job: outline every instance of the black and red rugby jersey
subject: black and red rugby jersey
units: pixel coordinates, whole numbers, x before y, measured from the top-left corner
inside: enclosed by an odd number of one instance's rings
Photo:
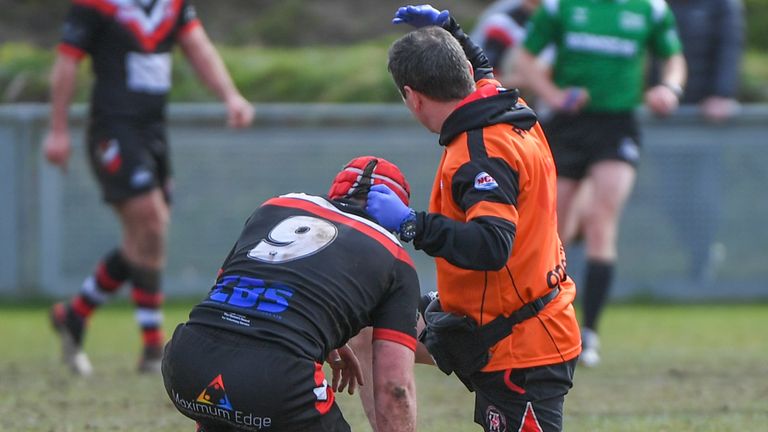
[[[171,85],[171,51],[178,36],[200,24],[194,9],[187,0],[73,0],[63,27],[59,52],[79,59],[90,54],[95,80],[91,100],[91,111],[96,118],[125,117],[154,120],[163,118],[167,95]]]
[[[398,343],[416,350],[416,311],[420,293],[417,275],[410,257],[393,235],[368,218],[358,206],[305,194],[288,194],[268,200],[249,217],[240,236],[223,264],[216,282],[205,300],[192,309],[188,323],[224,329],[278,345],[319,362],[323,361],[331,350],[340,346],[366,326],[373,326],[373,337]]]

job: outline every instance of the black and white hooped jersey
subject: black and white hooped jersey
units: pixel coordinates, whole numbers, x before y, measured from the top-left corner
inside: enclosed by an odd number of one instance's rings
[[[171,86],[172,49],[178,36],[200,24],[194,9],[187,0],[73,0],[63,27],[59,52],[79,59],[90,54],[93,70],[96,78],[91,99],[91,109],[96,118],[125,117],[155,120],[163,118],[167,95]]]
[[[216,282],[205,299],[191,311],[189,322],[223,329],[279,345],[300,355],[322,361],[331,350],[342,345],[364,327],[373,325],[373,337],[398,343],[414,350],[416,346],[415,331],[417,305],[420,293],[418,279],[412,261],[395,236],[366,217],[360,208],[350,204],[305,194],[289,194],[269,199],[252,214],[222,267]]]

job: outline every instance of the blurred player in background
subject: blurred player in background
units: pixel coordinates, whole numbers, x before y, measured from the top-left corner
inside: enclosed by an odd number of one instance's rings
[[[382,225],[436,259],[438,297],[423,311],[427,329],[420,337],[443,372],[456,374],[476,395],[474,421],[488,431],[513,430],[561,431],[564,399],[571,387],[575,363],[582,347],[573,304],[575,285],[565,272],[565,255],[556,230],[556,173],[551,154],[534,112],[518,98],[518,92],[504,89],[494,78],[486,57],[448,13],[423,5],[399,8],[393,21],[418,27],[390,46],[388,68],[407,108],[426,129],[439,134],[439,142],[444,148],[434,184],[428,212],[414,210],[405,205],[387,185],[373,185],[369,194],[367,209]],[[457,323],[442,333],[440,323]]]
[[[523,43],[527,30],[527,24],[532,14],[540,4],[540,0],[498,0],[486,8],[480,16],[471,36],[472,40],[483,49],[496,77],[505,87],[514,88],[520,87],[521,81],[515,65],[517,57],[516,52]],[[538,60],[542,68],[542,73],[550,73],[550,66],[554,61],[555,49],[552,45],[540,53]]]
[[[409,205],[410,187],[397,167],[384,159],[368,156],[352,159],[334,179],[327,198],[295,193],[272,198],[261,205],[248,219],[241,234],[224,263],[207,298],[192,309],[188,323],[179,325],[167,347],[163,362],[163,375],[169,396],[181,413],[198,421],[200,432],[245,430],[308,431],[350,431],[334,399],[334,390],[340,391],[349,383],[350,394],[361,380],[359,365],[345,343],[363,327],[373,326],[373,382],[367,384],[373,391],[378,432],[401,432],[416,431],[416,402],[413,372],[419,283],[412,261],[396,237],[377,224],[364,208],[371,185],[389,185],[403,205]],[[333,385],[328,386],[321,368],[325,358],[334,370]]]
[[[92,91],[87,136],[87,147],[89,162],[101,188],[103,200],[115,210],[122,227],[122,244],[102,257],[92,275],[86,278],[79,293],[68,302],[56,304],[51,311],[52,322],[62,339],[65,360],[76,373],[87,375],[93,368],[82,349],[85,328],[91,314],[127,281],[133,286],[131,296],[136,306],[136,317],[142,333],[143,349],[138,368],[142,371],[158,371],[164,342],[161,308],[162,303],[161,274],[165,264],[166,236],[170,216],[171,164],[166,132],[165,113],[171,82],[172,49],[177,42],[200,77],[227,106],[229,126],[247,127],[253,119],[253,108],[236,89],[222,61],[199,21],[192,5],[186,0],[73,0],[63,27],[63,34],[51,76],[51,108],[50,129],[44,141],[44,152],[48,161],[66,171],[71,149],[68,125],[68,110],[75,90],[78,64],[86,56],[90,55],[95,79]]]
[[[719,124],[738,114],[739,108],[737,97],[745,37],[745,23],[744,8],[741,0],[666,0],[676,18],[684,54],[689,71],[687,83],[681,101],[683,105],[697,106],[704,120],[712,124]],[[674,170],[660,170],[666,189],[664,202],[677,233],[689,254],[689,278],[697,284],[712,284],[725,252],[722,244],[717,242],[718,229],[721,221],[722,178],[725,158],[724,150],[728,143],[710,144],[692,141],[690,145],[668,146],[663,149],[665,159],[679,168]],[[658,83],[658,66],[652,78],[652,83]]]
[[[675,16],[686,62],[689,70],[688,78],[680,103],[698,105],[704,118],[711,122],[723,121],[737,114],[739,106],[737,98],[745,39],[745,11],[741,0],[666,0]]]
[[[483,49],[490,64],[494,69],[494,73],[498,74],[498,67],[503,64],[504,58],[511,54],[512,50],[523,42],[526,32],[526,25],[532,13],[539,5],[540,0],[497,0],[482,12],[471,35],[472,40]]]
[[[599,361],[597,325],[611,286],[617,254],[616,249],[620,215],[633,186],[640,153],[640,135],[634,111],[643,96],[646,55],[649,51],[664,59],[662,83],[647,90],[644,95],[647,107],[657,115],[668,115],[677,108],[686,76],[686,68],[672,13],[663,0],[546,0],[534,15],[517,63],[526,86],[539,95],[556,113],[543,124],[557,166],[558,228],[561,237],[567,245],[580,230],[584,238],[587,258],[586,280],[581,289],[583,303],[582,326],[583,351],[580,357],[581,364],[594,367]],[[552,75],[542,74],[535,64],[536,55],[554,42],[558,52]],[[579,193],[583,185],[589,185],[588,200]]]

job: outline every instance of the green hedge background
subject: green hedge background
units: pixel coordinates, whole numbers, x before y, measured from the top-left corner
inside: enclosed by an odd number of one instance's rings
[[[401,3],[388,0],[376,2],[361,8],[359,2],[347,0],[327,0],[323,2],[310,2],[299,0],[223,0],[214,2],[196,2],[197,6],[237,85],[248,99],[257,102],[394,102],[400,99],[386,71],[386,50],[399,33],[384,19]],[[53,58],[53,48],[58,37],[58,25],[69,2],[58,0],[29,0],[20,5],[14,0],[0,0],[0,6],[9,11],[0,18],[0,103],[25,102],[43,102],[48,100],[48,77]],[[740,99],[745,102],[768,102],[768,5],[768,0],[744,0],[747,12],[747,50],[743,64]],[[172,101],[211,101],[214,96],[200,85],[189,66],[177,55],[175,61]],[[476,14],[489,2],[452,0],[434,3],[437,7],[447,7],[471,28]],[[86,101],[90,84],[89,64],[86,60],[81,67],[76,101]]]

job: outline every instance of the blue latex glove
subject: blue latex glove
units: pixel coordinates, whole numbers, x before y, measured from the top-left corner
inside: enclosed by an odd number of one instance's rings
[[[366,211],[377,220],[379,224],[388,230],[394,232],[399,232],[402,222],[410,215],[411,209],[401,201],[398,195],[387,186],[383,184],[376,184],[371,186],[367,199]]]
[[[406,23],[411,25],[416,28],[434,25],[439,27],[449,19],[450,15],[448,10],[439,11],[429,4],[414,6],[410,5],[402,7],[398,9],[392,22],[396,24]]]

